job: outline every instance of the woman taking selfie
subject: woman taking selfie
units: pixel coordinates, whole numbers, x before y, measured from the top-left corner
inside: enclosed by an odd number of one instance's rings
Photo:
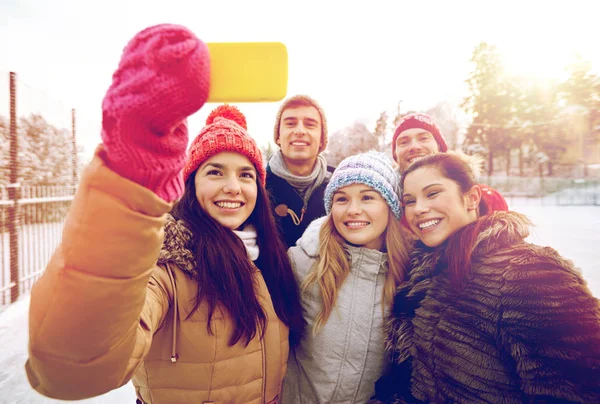
[[[265,171],[261,154],[254,140],[248,135],[244,116],[236,108],[221,106],[211,113],[204,128],[192,142],[186,158],[187,130],[184,119],[202,106],[207,95],[206,47],[189,31],[181,26],[159,25],[140,32],[127,47],[103,103],[103,142],[85,171],[66,221],[62,242],[32,291],[30,311],[30,353],[26,368],[30,384],[42,394],[53,398],[75,400],[101,395],[132,380],[139,403],[278,403],[290,347],[299,343],[303,328],[299,293],[285,249],[279,239],[265,186]]]

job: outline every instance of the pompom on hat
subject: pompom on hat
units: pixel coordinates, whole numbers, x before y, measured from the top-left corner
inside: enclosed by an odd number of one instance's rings
[[[260,181],[264,186],[266,179],[266,173],[261,152],[253,138],[247,133],[247,125],[245,117],[235,106],[224,104],[212,111],[207,118],[206,125],[192,142],[183,174],[185,182],[193,172],[195,172],[204,161],[216,154],[226,151],[242,154],[250,160],[256,169]]]
[[[401,205],[399,200],[400,176],[394,168],[391,160],[385,154],[380,152],[371,151],[348,157],[341,162],[334,172],[325,190],[324,199],[326,213],[329,214],[333,203],[333,196],[336,191],[346,186],[354,184],[364,184],[376,190],[384,199],[397,219],[402,215]]]

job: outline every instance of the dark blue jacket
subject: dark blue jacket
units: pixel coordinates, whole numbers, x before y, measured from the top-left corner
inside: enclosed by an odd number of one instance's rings
[[[297,190],[284,179],[274,174],[268,165],[266,171],[266,187],[270,195],[272,206],[281,236],[287,248],[296,245],[296,241],[300,238],[310,223],[314,220],[325,215],[324,196],[325,189],[335,168],[330,166],[327,167],[328,173],[323,183],[314,190],[306,206],[304,206],[304,202]],[[293,215],[287,212],[288,209],[292,210],[298,219],[302,219],[299,224],[295,224]]]

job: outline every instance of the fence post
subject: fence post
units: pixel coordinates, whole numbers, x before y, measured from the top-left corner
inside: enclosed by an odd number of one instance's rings
[[[9,75],[10,101],[10,127],[9,131],[10,137],[10,171],[8,191],[9,199],[13,200],[13,204],[8,211],[9,242],[10,258],[10,275],[12,287],[11,290],[11,303],[13,303],[18,299],[20,286],[19,277],[19,244],[18,240],[19,228],[19,212],[20,184],[17,183],[18,179],[18,153],[19,149],[18,145],[17,126],[16,103],[16,73],[10,71]]]
[[[73,149],[72,162],[72,178],[73,186],[76,187],[77,185],[77,172],[78,158],[77,153],[76,130],[76,111],[73,107],[72,112],[72,145]]]

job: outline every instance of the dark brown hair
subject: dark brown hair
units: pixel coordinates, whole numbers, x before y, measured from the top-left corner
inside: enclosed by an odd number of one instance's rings
[[[420,168],[434,168],[438,170],[443,177],[453,181],[459,186],[460,190],[463,194],[467,193],[473,186],[477,185],[475,174],[472,167],[467,158],[454,153],[436,153],[424,157],[412,163],[403,174],[402,179],[402,188],[404,188],[404,180],[411,173]],[[445,249],[448,262],[448,268],[452,282],[455,286],[459,286],[469,274],[471,269],[471,257],[478,237],[481,230],[481,221],[478,220],[460,229],[449,237]],[[488,214],[484,204],[480,204],[480,212],[478,209],[478,216]]]
[[[292,109],[302,107],[314,107],[318,110],[315,106],[310,100],[303,98],[293,98],[295,99],[291,99],[288,103],[286,103],[282,109],[282,111],[284,111],[288,109]]]
[[[211,333],[210,322],[217,306],[226,310],[231,317],[234,326],[229,345],[233,345],[240,341],[246,345],[260,332],[262,337],[266,326],[267,318],[257,296],[253,274],[255,269],[247,256],[246,249],[240,238],[229,229],[220,224],[204,211],[196,198],[195,172],[186,180],[184,196],[174,207],[172,214],[176,219],[183,220],[192,233],[197,248],[195,252],[198,292],[194,313],[203,301],[207,302],[209,311],[207,329]],[[276,313],[280,320],[289,327],[289,340],[292,347],[298,346],[305,327],[299,295],[299,289],[291,267],[285,246],[279,237],[267,192],[261,182],[257,181],[257,199],[255,208],[247,221],[255,226],[260,254],[255,264],[260,269],[270,295]]]

